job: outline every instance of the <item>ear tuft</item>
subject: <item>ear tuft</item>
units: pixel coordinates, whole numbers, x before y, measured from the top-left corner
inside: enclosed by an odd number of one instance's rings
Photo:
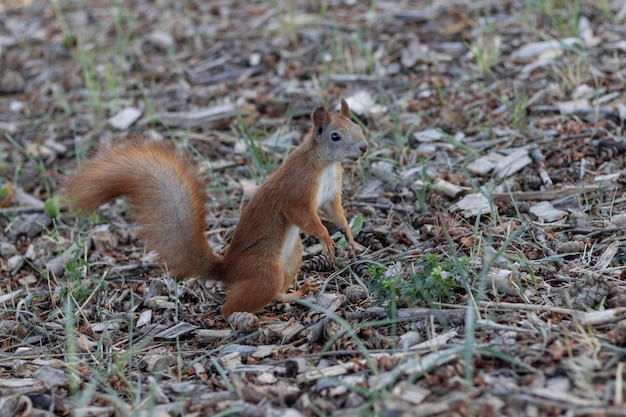
[[[341,108],[340,113],[344,116],[349,118],[350,112],[349,106],[346,100],[342,98],[341,101]]]
[[[330,121],[331,117],[326,107],[321,105],[315,108],[312,114],[312,120],[315,127],[318,132],[325,127]]]

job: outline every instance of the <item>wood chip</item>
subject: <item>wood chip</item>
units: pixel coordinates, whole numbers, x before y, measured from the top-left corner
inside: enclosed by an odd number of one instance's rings
[[[156,338],[170,339],[174,339],[182,336],[197,329],[197,326],[184,322],[180,322],[170,328],[160,332],[155,335]]]
[[[137,121],[141,115],[142,111],[134,107],[127,107],[107,120],[113,128],[120,130],[124,130],[128,129],[131,125]]]
[[[545,201],[537,204],[529,208],[529,212],[533,214],[540,219],[545,222],[553,222],[562,219],[566,214],[564,211],[556,209],[550,202]]]

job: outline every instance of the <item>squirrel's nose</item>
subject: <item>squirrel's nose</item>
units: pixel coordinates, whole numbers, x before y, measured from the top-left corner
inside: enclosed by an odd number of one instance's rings
[[[364,142],[359,145],[359,148],[361,152],[361,154],[364,154],[367,150],[367,143]]]

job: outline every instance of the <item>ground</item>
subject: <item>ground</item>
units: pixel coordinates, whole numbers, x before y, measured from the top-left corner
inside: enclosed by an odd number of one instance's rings
[[[625,247],[626,7],[621,0],[419,1],[234,1],[10,1],[0,4],[0,258],[0,416],[86,415],[415,416],[624,416],[626,340]],[[358,244],[357,258],[348,260],[340,232],[328,225],[338,247],[339,261],[332,266],[316,240],[304,234],[305,258],[297,281],[316,280],[320,290],[300,300],[276,301],[257,314],[221,315],[224,290],[217,284],[191,279],[173,281],[165,265],[138,238],[131,207],[121,198],[84,217],[68,209],[62,182],[91,154],[134,133],[172,142],[196,163],[208,193],[206,238],[217,253],[226,249],[244,203],[308,131],[312,108],[322,102],[335,112],[342,97],[349,102],[355,121],[363,126],[370,147],[364,158],[344,166],[343,204]]]

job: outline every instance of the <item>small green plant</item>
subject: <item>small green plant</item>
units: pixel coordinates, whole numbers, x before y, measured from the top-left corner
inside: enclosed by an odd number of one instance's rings
[[[50,185],[47,174],[47,170],[44,162],[40,157],[35,155],[17,140],[13,137],[5,133],[5,137],[9,143],[21,152],[28,160],[31,164],[35,165],[41,177],[41,181],[48,196],[52,195]],[[18,178],[22,170],[22,166],[19,165],[15,167],[15,174],[12,183],[16,184],[19,183]],[[7,187],[11,187],[8,184]]]
[[[237,111],[237,122],[233,127],[237,133],[244,141],[249,151],[252,161],[254,165],[254,169],[250,169],[251,175],[257,179],[259,183],[263,183],[267,178],[276,168],[279,164],[276,158],[272,157],[272,153],[264,149],[262,142],[262,138],[257,130],[248,126],[241,114]],[[268,136],[266,131],[264,135],[265,139]]]
[[[458,274],[454,260],[442,261],[436,254],[426,254],[412,268],[409,272],[399,271],[399,268],[376,265],[370,268],[370,288],[376,293],[380,301],[388,301],[399,306],[414,306],[422,303],[441,302],[452,302],[457,285],[454,276]],[[465,257],[460,257],[457,264],[464,268],[469,264],[469,259]]]
[[[13,195],[12,186],[10,182],[8,181],[4,181],[0,176],[0,206],[4,203],[8,204]]]
[[[90,268],[90,264],[83,256],[87,235],[82,235],[78,242],[77,249],[72,253],[72,257],[67,263],[65,267],[64,282],[64,287],[62,291],[63,297],[67,297],[77,305],[83,304],[89,297],[93,290],[90,286],[90,280],[85,279],[89,274]]]
[[[363,217],[360,213],[354,220],[350,226],[350,230],[353,236],[357,236],[360,232],[363,226]],[[336,241],[336,246],[344,251],[347,247],[347,242],[344,235],[340,232],[336,232],[331,238]]]
[[[493,28],[487,28],[469,44],[467,46],[478,67],[479,72],[481,76],[485,76],[489,75],[495,78],[492,71],[493,66],[498,62],[500,56],[501,42],[500,38]]]
[[[577,34],[577,25],[580,14],[580,0],[525,0],[525,13],[527,21],[533,26],[537,26],[541,30],[547,30],[550,35],[560,37],[571,36]]]
[[[60,212],[59,205],[59,198],[57,197],[52,197],[45,200],[44,205],[44,210],[46,214],[53,218],[57,218],[58,217]]]
[[[91,108],[94,114],[101,117],[104,113],[103,96],[103,87],[100,83],[97,75],[96,64],[92,55],[87,51],[82,51],[80,55],[80,61],[85,87],[87,89]]]

